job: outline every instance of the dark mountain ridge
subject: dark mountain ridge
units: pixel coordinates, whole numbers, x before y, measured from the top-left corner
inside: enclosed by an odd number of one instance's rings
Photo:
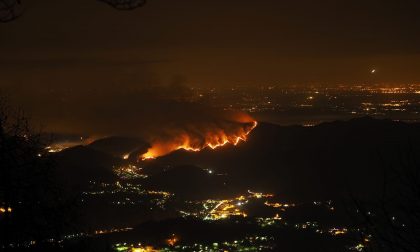
[[[251,135],[246,143],[242,143],[236,147],[228,146],[215,150],[206,150],[195,153],[183,151],[178,151],[157,160],[160,164],[183,165],[188,164],[206,168],[210,167],[222,173],[228,173],[234,187],[245,189],[250,188],[274,191],[288,198],[336,198],[345,195],[376,195],[380,192],[385,169],[399,169],[402,160],[409,159],[414,164],[420,156],[420,125],[386,120],[379,120],[366,117],[345,121],[337,121],[329,123],[324,123],[314,127],[290,126],[278,126],[261,122]]]

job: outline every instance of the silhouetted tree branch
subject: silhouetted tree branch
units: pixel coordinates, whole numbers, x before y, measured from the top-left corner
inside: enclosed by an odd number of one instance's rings
[[[18,17],[20,16],[21,12],[20,10],[21,2],[20,0],[0,0],[0,22],[9,22],[14,20]]]
[[[398,167],[384,169],[384,180],[382,196],[376,201],[363,202],[355,199],[355,203],[365,234],[370,235],[372,239],[369,243],[369,249],[372,251],[382,251],[411,252],[420,251],[420,173],[419,171],[420,167],[416,160],[415,151],[411,148],[407,148],[401,155]]]
[[[21,5],[21,0],[0,0],[0,22],[9,22],[14,20],[18,18],[22,13],[21,9],[22,3]],[[140,7],[146,4],[146,0],[97,0],[107,4],[118,10],[132,10]]]
[[[142,6],[146,3],[146,0],[98,0],[105,3],[106,3],[115,8],[121,10],[132,10]]]
[[[11,108],[0,98],[0,250],[6,250],[12,247],[25,246],[32,241],[37,247],[50,239],[58,239],[62,233],[69,220],[70,202],[64,195],[62,191],[55,182],[53,171],[54,165],[41,141],[41,136],[30,128],[29,123],[22,111]]]

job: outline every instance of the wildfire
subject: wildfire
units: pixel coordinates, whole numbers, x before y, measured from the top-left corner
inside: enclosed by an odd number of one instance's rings
[[[168,245],[172,247],[176,245],[176,244],[179,240],[179,239],[174,233],[170,238],[166,239],[167,246]]]
[[[195,133],[198,130],[185,131],[168,140],[157,140],[153,142],[152,147],[148,149],[147,153],[143,154],[140,158],[143,160],[154,159],[160,156],[163,156],[177,150],[182,149],[188,151],[197,152],[207,148],[215,149],[228,144],[237,145],[242,141],[246,141],[248,136],[257,125],[256,120],[251,122],[243,123],[238,123],[233,127],[212,127],[205,129],[206,133],[202,134]]]

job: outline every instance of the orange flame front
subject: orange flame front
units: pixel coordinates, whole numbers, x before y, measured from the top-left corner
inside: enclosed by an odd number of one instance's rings
[[[239,123],[234,126],[236,127],[231,127],[227,130],[219,127],[207,128],[205,133],[197,135],[187,131],[181,132],[170,139],[166,140],[156,140],[152,142],[152,147],[148,149],[147,153],[143,154],[141,157],[142,160],[152,159],[169,154],[174,151],[182,149],[189,151],[197,152],[207,148],[215,149],[219,147],[231,144],[235,146],[242,141],[246,141],[248,136],[257,125],[256,120],[249,123]]]

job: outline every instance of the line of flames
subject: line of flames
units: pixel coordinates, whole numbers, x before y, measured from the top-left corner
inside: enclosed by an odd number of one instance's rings
[[[224,138],[222,142],[214,144],[215,143],[208,143],[204,145],[201,147],[197,147],[195,148],[191,146],[187,143],[177,146],[174,146],[171,151],[165,154],[167,154],[174,151],[183,149],[184,150],[194,152],[198,152],[206,148],[216,149],[217,148],[224,146],[228,144],[231,144],[235,146],[239,144],[240,142],[244,142],[246,141],[248,136],[255,127],[257,127],[257,121],[252,121],[253,125],[245,132],[241,135],[232,137],[224,136]],[[148,152],[140,156],[141,160],[146,160],[155,159],[160,156],[163,156],[161,155],[155,155],[154,152],[154,146],[148,149]]]

